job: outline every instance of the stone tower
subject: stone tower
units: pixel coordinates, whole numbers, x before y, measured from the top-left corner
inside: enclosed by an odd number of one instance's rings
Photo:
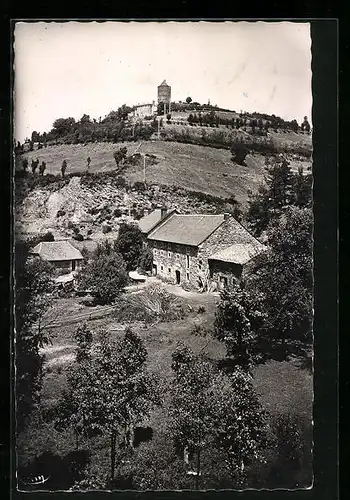
[[[171,87],[166,83],[165,79],[158,87],[158,104],[162,103],[164,106],[164,114],[169,113],[170,113],[171,109]]]

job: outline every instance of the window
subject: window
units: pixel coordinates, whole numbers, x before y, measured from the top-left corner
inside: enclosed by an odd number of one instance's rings
[[[188,255],[186,255],[186,267],[189,268],[190,266],[190,256]]]
[[[72,271],[75,271],[76,267],[76,261],[74,260],[72,260]]]
[[[171,243],[168,243],[167,247],[168,249],[168,257],[171,257]]]
[[[202,260],[199,260],[198,262],[198,266],[199,270],[202,270],[202,266],[203,264]]]
[[[179,253],[176,253],[175,255],[176,259],[179,259]]]
[[[171,268],[168,268],[168,272],[170,275],[171,271]]]
[[[187,281],[189,281],[190,277],[189,272],[188,273],[187,271],[186,276]]]
[[[161,271],[163,271],[164,267],[163,269],[163,265],[160,266]]]
[[[155,249],[153,251],[155,256],[156,254],[157,256],[157,249]]]
[[[163,250],[160,250],[160,256],[163,257],[164,255],[164,254]]]

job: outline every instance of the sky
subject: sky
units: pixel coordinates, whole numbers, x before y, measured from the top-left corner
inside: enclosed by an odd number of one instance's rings
[[[277,22],[73,22],[52,22],[17,22],[15,26],[14,55],[15,80],[14,87],[14,103],[15,138],[21,142],[35,130],[40,133],[50,130],[56,118],[74,117],[77,121],[85,113],[96,119],[125,104],[130,105],[157,100],[157,86],[165,79],[171,87],[172,101],[184,101],[187,96],[200,103],[210,102],[224,108],[240,111],[273,113],[287,120],[296,119],[300,124],[306,115],[311,123],[312,94],[311,89],[311,40],[309,23]]]

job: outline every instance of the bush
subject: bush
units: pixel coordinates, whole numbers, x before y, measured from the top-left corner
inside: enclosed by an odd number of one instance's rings
[[[198,307],[197,312],[198,314],[202,314],[205,313],[206,310],[204,306],[202,306],[202,305]]]
[[[106,234],[112,231],[112,227],[110,225],[104,224],[102,226],[102,230],[103,234]]]
[[[60,210],[57,211],[56,217],[60,217],[65,215],[66,214],[65,210],[60,209]]]
[[[146,189],[145,183],[144,182],[136,181],[133,185],[133,189],[134,189],[138,192],[144,192]]]
[[[51,242],[55,240],[54,235],[53,236],[52,232],[48,232],[44,234],[41,239],[44,242]]]
[[[79,233],[78,234],[74,234],[73,236],[73,240],[74,239],[77,241],[83,241],[84,239],[83,235]]]
[[[116,217],[120,217],[124,214],[123,213],[119,208],[116,208],[113,213],[114,216]]]

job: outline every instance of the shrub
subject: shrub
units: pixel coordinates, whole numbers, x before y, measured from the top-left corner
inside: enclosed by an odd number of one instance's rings
[[[104,234],[108,233],[112,231],[112,227],[110,225],[104,224],[103,223],[102,230],[103,234]]]
[[[56,217],[60,217],[65,215],[66,214],[65,210],[60,209],[60,210],[57,211]]]
[[[123,214],[124,213],[120,210],[122,209],[116,208],[113,213],[114,216],[117,217],[121,217]]]
[[[206,311],[205,307],[201,305],[201,306],[198,307],[197,312],[198,314],[202,314]]]
[[[77,241],[83,241],[84,239],[83,235],[79,233],[74,235],[73,234],[73,238]]]
[[[52,232],[48,232],[44,234],[41,239],[44,242],[51,242],[55,240],[54,235],[53,236]]]
[[[80,232],[80,229],[76,226],[73,225],[73,230],[76,235]]]
[[[144,192],[146,188],[145,184],[144,182],[136,181],[133,185],[133,189],[134,189],[138,192]]]

